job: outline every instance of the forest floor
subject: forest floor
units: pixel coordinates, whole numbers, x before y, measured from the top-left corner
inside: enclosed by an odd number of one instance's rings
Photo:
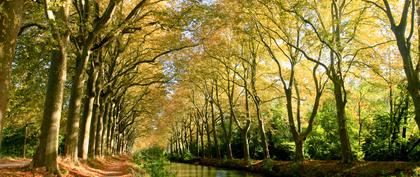
[[[123,156],[119,157],[108,157],[100,158],[93,160],[80,160],[79,165],[68,165],[71,164],[65,161],[67,160],[59,160],[60,170],[63,176],[70,177],[89,177],[93,176],[98,177],[108,177],[112,176],[127,177],[131,177],[137,174],[144,174],[144,172],[135,165],[128,156]],[[0,177],[39,177],[46,176],[46,172],[41,169],[37,169],[33,170],[29,167],[30,165],[31,159],[18,159],[6,158],[0,160]]]

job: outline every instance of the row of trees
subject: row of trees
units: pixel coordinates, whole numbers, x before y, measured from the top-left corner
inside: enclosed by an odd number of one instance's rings
[[[207,6],[207,10],[212,12],[214,17],[203,20],[200,30],[192,35],[204,41],[200,48],[188,55],[189,61],[179,61],[180,73],[179,82],[171,99],[178,104],[167,106],[167,117],[175,118],[169,138],[169,150],[182,154],[188,150],[198,156],[221,158],[221,145],[226,146],[226,158],[233,159],[232,140],[240,136],[244,160],[250,160],[249,139],[258,132],[258,145],[261,149],[263,159],[270,159],[270,152],[279,144],[292,141],[294,145],[294,159],[299,161],[305,158],[304,147],[312,158],[318,158],[315,145],[331,142],[337,144],[339,152],[335,151],[344,163],[350,163],[358,157],[373,160],[400,159],[407,160],[416,150],[419,140],[419,102],[418,98],[420,65],[418,51],[411,46],[419,44],[413,42],[419,26],[414,20],[419,18],[416,12],[417,6],[413,0],[397,1],[349,1],[343,0],[321,1],[215,1]],[[335,134],[336,142],[325,140],[328,132]],[[379,153],[391,153],[389,158],[381,159]],[[272,143],[275,135],[283,138],[281,142]],[[281,132],[276,132],[279,126],[287,127]],[[325,125],[333,120],[335,127]],[[276,117],[281,117],[282,122],[276,121]],[[375,130],[373,134],[369,134],[368,130]],[[208,26],[209,21],[216,25]],[[321,130],[326,132],[319,136]],[[373,142],[376,146],[370,146]]]
[[[33,122],[40,130],[38,145],[32,161],[34,167],[45,167],[50,172],[59,173],[57,162],[60,136],[64,135],[63,154],[71,163],[77,163],[79,157],[83,159],[106,155],[130,152],[135,139],[150,128],[150,121],[155,118],[160,99],[165,98],[163,85],[170,79],[164,75],[164,62],[159,62],[159,58],[191,46],[191,41],[181,38],[184,22],[182,22],[174,4],[159,0],[124,1],[120,0],[99,1],[81,0],[63,0],[23,1],[0,1],[0,67],[0,121],[11,127],[21,125],[26,127],[28,122]],[[67,116],[64,121],[60,118],[65,112]],[[67,75],[71,75],[72,79],[67,81]],[[43,105],[38,102],[45,100]],[[43,115],[38,114],[43,111]]]

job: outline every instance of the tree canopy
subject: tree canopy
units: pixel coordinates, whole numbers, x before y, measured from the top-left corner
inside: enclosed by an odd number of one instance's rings
[[[57,156],[61,155],[76,165],[78,160],[130,153],[141,148],[157,145],[166,148],[173,156],[227,159],[242,158],[246,161],[253,159],[269,159],[302,161],[306,159],[337,160],[348,163],[358,160],[419,160],[420,154],[420,8],[418,0],[342,0],[320,1],[286,0],[111,0],[102,1],[82,0],[8,1],[0,0],[0,130],[1,154],[33,156],[33,167],[45,167],[50,172],[59,174]],[[37,137],[27,142],[27,137]]]

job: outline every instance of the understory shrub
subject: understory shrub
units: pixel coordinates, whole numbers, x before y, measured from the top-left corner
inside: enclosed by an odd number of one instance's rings
[[[140,150],[134,153],[133,158],[134,162],[142,168],[145,169],[148,174],[152,177],[175,177],[175,173],[174,173],[170,171],[165,168],[168,162],[165,153],[163,149],[157,146],[153,146],[151,147],[146,149]]]

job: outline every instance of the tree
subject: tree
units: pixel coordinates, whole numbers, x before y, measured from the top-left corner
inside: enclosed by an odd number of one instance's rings
[[[58,141],[59,129],[62,107],[63,102],[64,84],[66,79],[67,67],[67,62],[68,56],[67,52],[70,34],[68,23],[70,0],[65,0],[61,1],[57,4],[47,0],[44,3],[44,9],[49,25],[50,30],[57,45],[55,49],[52,52],[52,59],[49,71],[49,76],[47,90],[44,107],[43,119],[41,127],[41,134],[39,138],[39,144],[35,155],[32,162],[34,167],[45,167],[47,171],[60,175],[57,162],[58,150]]]
[[[302,56],[298,49],[292,48],[295,46],[300,48],[304,45],[305,41],[304,39],[305,33],[302,29],[302,25],[298,22],[294,25],[290,27],[284,27],[280,24],[281,20],[274,19],[273,9],[268,9],[267,20],[275,27],[271,28],[261,23],[257,24],[258,34],[261,41],[264,45],[272,60],[276,63],[278,75],[283,86],[283,90],[286,98],[286,104],[289,127],[295,143],[295,160],[300,161],[304,160],[303,149],[304,141],[312,130],[312,128],[318,109],[320,103],[320,99],[326,84],[326,80],[321,77],[317,76],[319,64],[316,62],[312,68],[312,78],[315,87],[314,90],[315,94],[311,112],[309,116],[308,126],[304,132],[302,129],[302,124],[301,115],[303,114],[303,110],[301,110],[302,103],[301,87],[300,89],[298,83],[302,79],[306,79],[303,68],[306,67],[301,60]],[[281,60],[281,55],[289,61],[289,65],[284,66],[285,62]],[[281,45],[276,39],[285,40],[286,46]],[[317,60],[319,62],[321,58],[323,47],[321,47]],[[280,56],[275,52],[280,51]],[[296,103],[292,104],[295,97]],[[293,90],[295,90],[295,94],[293,94]],[[295,104],[297,108],[293,108]],[[282,17],[285,19],[288,17]]]
[[[148,24],[142,24],[142,26],[137,26],[133,27],[132,25],[137,25],[134,20],[140,21],[149,15],[150,11],[143,12],[144,6],[157,3],[158,1],[149,2],[148,0],[140,0],[128,14],[115,26],[111,27],[111,29],[104,34],[101,33],[110,25],[111,20],[115,18],[114,12],[116,8],[122,1],[120,0],[111,0],[106,7],[104,13],[99,17],[99,11],[92,12],[91,3],[87,0],[81,0],[73,4],[77,10],[80,22],[79,29],[76,39],[71,41],[77,46],[76,59],[76,70],[72,82],[72,86],[69,107],[68,120],[66,132],[65,155],[76,163],[77,157],[78,133],[80,117],[80,111],[83,93],[83,88],[85,80],[85,73],[92,52],[101,48],[106,44],[116,39],[116,37],[125,33],[132,33],[137,30],[140,30]],[[99,10],[99,4],[95,1],[93,3],[97,10]],[[94,21],[88,20],[94,17]],[[87,27],[92,25],[92,29]]]
[[[415,31],[415,12],[416,6],[414,0],[403,0],[402,10],[399,22],[395,21],[397,16],[394,16],[393,9],[388,0],[383,0],[383,5],[373,1],[365,0],[365,2],[371,3],[385,13],[388,21],[389,22],[389,26],[395,37],[398,49],[400,53],[403,62],[404,70],[407,80],[407,89],[412,99],[414,104],[416,117],[415,118],[417,125],[420,130],[420,54],[415,63],[415,58],[412,55],[411,49],[413,36]],[[417,9],[417,16],[420,17],[420,11],[418,6]],[[417,28],[420,26],[420,20],[418,19]],[[420,50],[420,44],[419,47]]]
[[[347,101],[347,92],[345,83],[345,79],[356,57],[361,50],[371,48],[372,46],[363,47],[354,49],[361,44],[356,40],[358,35],[360,25],[366,8],[356,8],[352,6],[358,3],[342,0],[334,0],[326,4],[316,2],[305,4],[310,6],[313,14],[303,13],[302,10],[303,4],[298,3],[294,4],[288,4],[287,8],[285,3],[278,3],[282,9],[287,12],[296,15],[299,20],[309,27],[313,34],[319,41],[321,46],[325,46],[329,50],[328,63],[324,63],[313,58],[305,51],[291,43],[286,43],[301,52],[309,60],[318,64],[325,70],[326,74],[332,83],[336,107],[336,113],[340,138],[342,162],[346,163],[350,163],[353,159],[350,141],[347,128],[346,107]],[[344,18],[348,18],[351,22],[345,22]],[[354,42],[354,46],[349,44]],[[330,12],[329,16],[325,13]]]
[[[0,67],[0,150],[1,148],[2,135],[3,125],[3,121],[6,116],[7,108],[8,110],[10,80],[12,69],[12,61],[14,57],[18,33],[20,30],[21,23],[23,16],[24,6],[25,0],[16,0],[12,1],[2,0],[0,3]]]

